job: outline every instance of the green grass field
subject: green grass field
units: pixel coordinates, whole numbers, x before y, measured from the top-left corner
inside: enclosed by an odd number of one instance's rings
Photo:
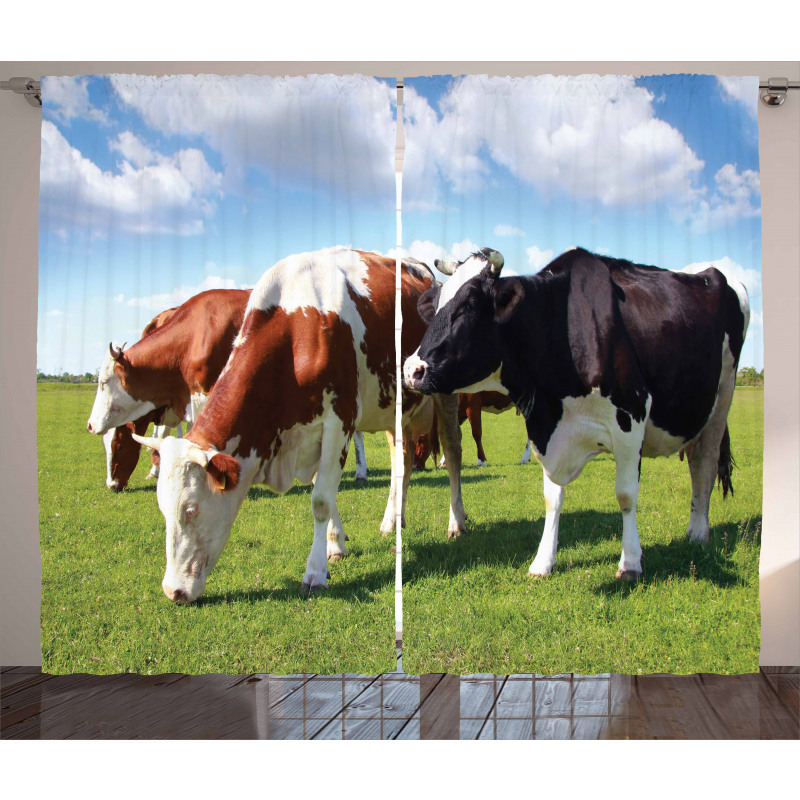
[[[543,529],[542,469],[518,464],[525,440],[523,421],[512,413],[484,418],[484,443],[490,466],[477,469],[475,445],[464,425],[464,496],[470,531],[457,540],[446,540],[448,488],[444,469],[413,475],[404,538],[404,669],[410,673],[450,673],[749,672],[758,670],[759,633],[758,566],[762,496],[763,389],[739,388],[730,417],[736,496],[724,501],[716,490],[711,503],[712,540],[707,548],[686,541],[690,493],[688,467],[676,458],[643,461],[638,520],[643,552],[644,579],[633,586],[614,581],[620,551],[621,520],[614,493],[614,462],[610,456],[596,458],[567,490],[556,569],[550,578],[533,581],[525,577]],[[43,580],[42,617],[43,668],[48,672],[327,673],[379,673],[394,669],[394,540],[378,534],[389,481],[388,451],[382,435],[365,437],[371,479],[367,488],[356,487],[352,452],[340,489],[339,506],[349,537],[350,556],[332,567],[329,593],[306,600],[299,589],[312,537],[309,487],[297,486],[280,498],[262,487],[252,488],[235,524],[231,538],[198,604],[179,607],[167,601],[159,588],[165,564],[164,520],[156,505],[155,484],[144,480],[150,461],[143,456],[127,491],[119,496],[106,489],[102,440],[84,431],[95,387],[39,384],[39,485]]]
[[[729,421],[733,454],[737,465],[733,477],[735,496],[724,501],[716,489],[710,502],[711,542],[705,547],[689,543],[686,537],[691,496],[688,466],[677,458],[643,460],[637,520],[643,552],[644,579],[632,586],[615,580],[621,545],[621,518],[614,492],[615,465],[612,456],[596,457],[566,492],[556,567],[549,578],[533,580],[526,576],[543,531],[544,511],[541,467],[518,465],[525,442],[524,422],[512,412],[494,417],[484,415],[484,446],[490,466],[477,469],[475,447],[466,422],[462,430],[464,457],[463,496],[469,520],[466,535],[447,541],[447,480],[444,470],[429,471],[412,477],[403,542],[404,669],[411,674],[434,672],[512,674],[698,672],[732,673],[757,672],[760,638],[758,571],[762,499],[763,389],[737,388]]]
[[[105,461],[102,440],[84,430],[97,387],[42,383],[38,387],[39,512],[42,559],[42,639],[43,669],[48,672],[231,673],[380,673],[395,669],[394,598],[395,562],[393,537],[383,538],[378,530],[385,506],[389,482],[389,457],[383,434],[365,437],[371,479],[367,488],[355,486],[353,451],[340,486],[339,507],[349,538],[349,557],[331,566],[330,591],[305,600],[299,588],[313,535],[309,488],[298,485],[280,497],[261,487],[251,487],[222,557],[209,578],[203,598],[192,606],[175,606],[163,594],[160,586],[165,566],[165,524],[156,502],[155,483],[145,481],[150,459],[143,455],[126,492],[117,495],[105,488]]]

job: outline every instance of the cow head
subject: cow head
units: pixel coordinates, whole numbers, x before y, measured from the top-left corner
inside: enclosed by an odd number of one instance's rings
[[[126,375],[130,367],[122,348],[116,348],[110,343],[108,352],[98,375],[98,388],[87,426],[89,432],[102,435],[112,428],[121,426],[148,413],[156,407],[154,403],[136,399],[127,391]]]
[[[487,390],[506,392],[499,379],[501,360],[497,323],[505,322],[521,297],[522,288],[515,280],[497,281],[504,262],[501,253],[485,247],[461,262],[434,262],[436,268],[453,276],[443,286],[430,289],[419,298],[418,309],[429,326],[417,351],[406,359],[404,366],[404,380],[409,387],[426,394],[437,393],[472,392]]]
[[[133,422],[115,429],[110,441],[111,471],[111,481],[107,486],[115,492],[122,492],[127,486],[131,476],[138,462],[141,445],[132,438],[134,427]]]
[[[194,602],[203,592],[208,575],[216,564],[226,544],[236,515],[247,491],[247,484],[239,481],[242,466],[234,457],[214,450],[204,450],[186,438],[180,439],[170,436],[160,440],[134,435],[134,439],[160,452],[160,471],[157,487],[158,504],[166,522],[166,569],[161,587],[169,599],[180,604]]]

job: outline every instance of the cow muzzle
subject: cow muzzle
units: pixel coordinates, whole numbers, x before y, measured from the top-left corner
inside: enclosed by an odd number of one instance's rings
[[[413,354],[406,359],[403,369],[404,381],[408,387],[417,391],[424,391],[428,370],[428,365],[415,354]]]
[[[190,589],[190,587],[172,588],[166,581],[162,583],[162,589],[166,597],[173,602],[179,605],[188,604],[192,603],[202,594],[203,588],[202,586]],[[194,590],[199,587],[199,591]]]

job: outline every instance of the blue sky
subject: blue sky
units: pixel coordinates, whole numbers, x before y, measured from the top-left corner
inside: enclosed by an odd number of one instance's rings
[[[579,245],[605,254],[672,269],[708,262],[744,282],[750,295],[752,317],[741,365],[763,367],[761,281],[761,228],[757,122],[757,79],[673,75],[636,78],[622,76],[538,77],[514,79],[479,76],[438,76],[406,79],[403,110],[406,145],[403,184],[403,236],[408,251],[424,260],[447,256],[462,257],[478,247],[491,246],[504,253],[508,272],[532,274],[568,247]]]
[[[396,244],[394,157],[396,101],[394,81],[362,77],[307,76],[298,78],[191,76],[153,77],[114,75],[44,79],[40,211],[40,275],[38,367],[46,372],[93,372],[101,363],[109,342],[137,341],[144,325],[157,313],[207,288],[240,288],[254,285],[266,269],[286,255],[340,244],[387,252]]]
[[[153,77],[112,75],[44,79],[40,211],[40,279],[38,367],[46,372],[94,372],[111,341],[133,343],[153,315],[207,288],[251,287],[274,262],[288,254],[341,244],[392,253],[394,245],[395,81],[365,77],[308,76],[297,78],[190,76]],[[675,269],[698,263],[713,262],[746,282],[754,313],[741,364],[762,367],[760,220],[755,82],[699,76],[540,78],[516,79],[440,76],[405,80],[404,242],[410,252],[426,261],[491,245],[505,254],[508,271],[533,272],[568,247],[578,244],[603,253]]]

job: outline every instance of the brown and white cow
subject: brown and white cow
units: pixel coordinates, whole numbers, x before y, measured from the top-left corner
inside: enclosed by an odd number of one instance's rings
[[[176,425],[179,420],[193,421],[218,377],[230,354],[233,340],[241,325],[249,294],[248,290],[211,290],[196,295],[179,307],[165,324],[150,332],[127,350],[111,347],[99,372],[97,393],[87,427],[91,433],[104,434],[110,429],[138,419],[156,409],[164,407],[168,418]]]
[[[167,564],[162,587],[168,598],[179,603],[192,602],[203,592],[208,574],[219,559],[249,486],[260,482],[281,493],[289,489],[295,478],[305,483],[314,482],[311,498],[315,535],[302,584],[309,592],[327,588],[327,557],[336,560],[345,554],[345,535],[335,498],[354,431],[393,431],[395,415],[395,259],[340,247],[285,258],[266,272],[252,292],[243,323],[226,366],[190,433],[182,439],[138,440],[161,451],[161,471],[158,484],[158,502],[166,522]],[[417,300],[434,282],[426,266],[409,260],[402,267],[403,358],[416,348],[426,328],[416,310]],[[432,421],[433,409],[420,394],[410,393],[403,409],[404,444]],[[439,428],[448,457],[460,467],[460,450],[447,425]],[[450,510],[460,529],[464,518],[457,481],[458,508]],[[410,472],[411,447],[405,446],[406,473]],[[395,515],[391,496],[383,523]]]
[[[138,462],[141,445],[132,438],[132,432],[143,436],[151,422],[157,426],[157,435],[163,438],[167,428],[161,424],[163,420],[163,409],[154,409],[138,419],[117,428],[111,428],[103,434],[107,473],[106,486],[114,491],[119,492],[124,490]],[[160,312],[144,328],[141,337],[142,339],[165,324],[177,312],[178,306]],[[158,476],[158,456],[154,450],[151,455],[152,465],[148,478]]]

